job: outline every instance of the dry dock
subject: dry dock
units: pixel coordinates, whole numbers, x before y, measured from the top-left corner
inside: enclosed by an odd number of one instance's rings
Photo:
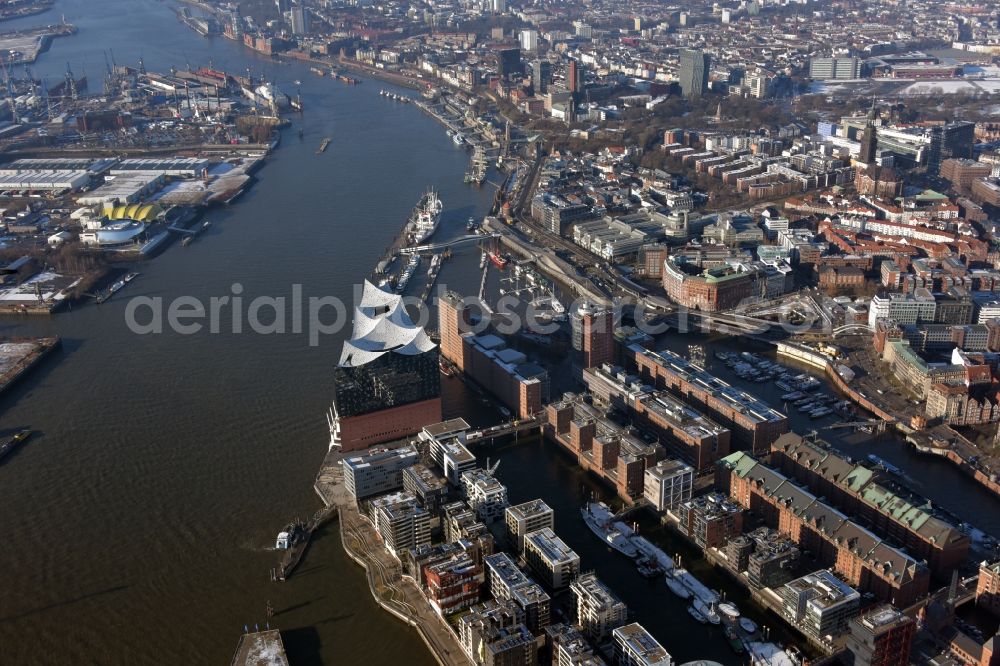
[[[415,628],[431,652],[442,666],[468,666],[469,662],[455,634],[432,608],[414,581],[403,574],[401,565],[384,547],[372,524],[360,514],[343,481],[342,453],[331,451],[325,459],[318,475],[314,488],[326,506],[336,506],[339,516],[342,544],[349,557],[365,569],[370,590],[377,603],[386,611]]]

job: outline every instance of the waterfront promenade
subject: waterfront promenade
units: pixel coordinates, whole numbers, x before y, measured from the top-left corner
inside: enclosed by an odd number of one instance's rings
[[[412,578],[403,575],[401,564],[386,549],[370,521],[359,512],[343,481],[342,453],[331,451],[324,460],[315,484],[316,491],[327,506],[335,506],[338,512],[342,544],[347,555],[365,570],[369,588],[376,602],[386,611],[415,628],[439,664],[443,666],[466,666],[470,663],[463,651],[455,633],[448,627],[444,619],[436,613]]]

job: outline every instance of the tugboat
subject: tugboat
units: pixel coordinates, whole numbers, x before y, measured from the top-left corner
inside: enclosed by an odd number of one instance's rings
[[[508,259],[500,254],[496,251],[489,251],[488,256],[489,260],[498,268],[502,270],[505,269],[508,264]]]

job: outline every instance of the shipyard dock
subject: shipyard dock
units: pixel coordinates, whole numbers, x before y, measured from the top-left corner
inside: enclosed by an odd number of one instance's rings
[[[401,564],[384,547],[373,525],[360,513],[344,484],[342,461],[343,456],[339,451],[331,450],[324,460],[316,480],[314,488],[326,506],[335,507],[338,512],[342,544],[347,555],[365,570],[369,587],[375,601],[385,610],[416,629],[428,648],[441,666],[467,666],[469,662],[463,651],[456,635],[448,626],[443,618],[434,612],[421,591],[411,578],[403,576]]]

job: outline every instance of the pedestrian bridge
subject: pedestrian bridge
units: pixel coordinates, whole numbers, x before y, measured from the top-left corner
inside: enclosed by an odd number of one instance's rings
[[[467,433],[466,438],[467,443],[471,444],[486,440],[491,440],[498,437],[521,434],[521,432],[537,430],[540,428],[542,421],[538,418],[528,418],[499,424],[486,429],[474,431]]]
[[[400,254],[409,255],[435,251],[441,249],[467,243],[478,242],[492,238],[499,238],[501,234],[495,233],[490,234],[474,234],[466,235],[457,239],[442,243],[432,244],[402,248],[399,250]]]

